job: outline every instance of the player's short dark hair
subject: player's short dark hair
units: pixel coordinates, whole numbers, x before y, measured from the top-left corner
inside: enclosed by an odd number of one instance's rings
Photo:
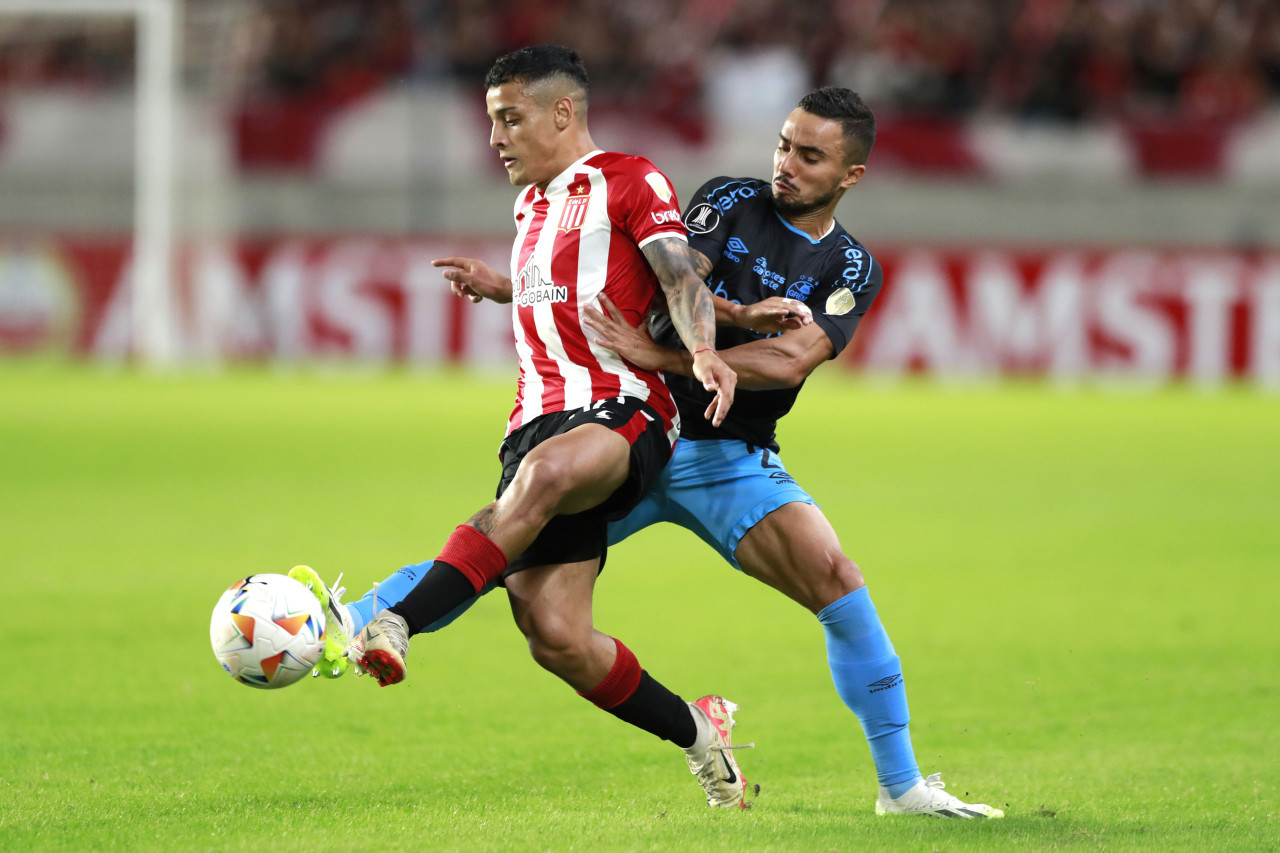
[[[565,46],[552,44],[543,44],[524,47],[499,57],[490,68],[484,79],[484,86],[486,90],[512,82],[528,84],[555,77],[565,77],[580,86],[585,96],[589,95],[589,78],[583,60],[575,51]]]
[[[814,115],[839,122],[842,128],[845,146],[845,164],[865,164],[875,140],[875,119],[871,110],[856,93],[848,88],[829,86],[812,90],[800,100],[798,107]]]

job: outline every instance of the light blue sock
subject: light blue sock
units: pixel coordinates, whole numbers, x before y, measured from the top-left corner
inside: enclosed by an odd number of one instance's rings
[[[859,720],[868,741],[880,784],[895,798],[911,788],[921,777],[913,752],[908,724],[909,714],[901,665],[867,590],[863,587],[830,604],[816,615],[825,632],[830,670],[837,692]]]
[[[375,604],[374,589],[368,590],[360,600],[345,604],[354,622],[354,633],[358,634],[373,618],[375,613],[400,602],[417,584],[432,566],[434,561],[429,560],[421,563],[405,566],[384,580],[376,587],[377,599]],[[497,584],[492,582],[475,597],[466,601],[424,629],[423,633],[436,631],[450,624],[476,602],[480,596],[492,590]]]

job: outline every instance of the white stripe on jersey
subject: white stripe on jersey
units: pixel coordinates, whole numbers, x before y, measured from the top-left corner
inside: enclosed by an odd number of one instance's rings
[[[582,326],[585,306],[592,305],[598,306],[598,296],[604,289],[608,268],[608,253],[613,231],[607,208],[607,183],[601,170],[580,167],[569,172],[587,173],[591,188],[590,199],[580,230],[577,272],[577,323]],[[592,379],[587,368],[570,360],[558,330],[551,322],[545,334],[540,317],[539,331],[550,355],[554,354],[559,368],[566,381],[564,409],[568,410],[582,407],[592,402]],[[552,207],[563,207],[564,202],[560,201]],[[553,220],[549,214],[547,221],[559,221],[558,216]]]
[[[518,318],[518,307],[514,299],[512,305],[512,317],[517,355],[520,368],[522,406],[528,407],[532,400],[533,410],[540,409],[543,386],[541,377],[536,371],[530,370],[526,371],[525,366],[531,364],[532,356],[532,349],[526,340],[522,326]],[[526,208],[526,213],[518,228],[510,262],[512,282],[519,282],[519,258],[529,230],[534,219],[532,202],[537,198],[538,192],[535,187],[529,187],[518,197],[517,214],[521,208]]]

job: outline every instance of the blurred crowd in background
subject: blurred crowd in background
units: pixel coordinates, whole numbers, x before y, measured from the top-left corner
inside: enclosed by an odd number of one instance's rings
[[[219,246],[231,235],[277,243],[245,243],[237,274],[218,250],[201,259],[198,346],[216,353],[223,331],[259,311],[236,308],[241,277],[273,291],[264,313],[314,286],[318,328],[350,328],[351,352],[379,354],[394,344],[422,356],[453,336],[406,319],[416,344],[350,310],[367,284],[379,293],[406,235],[500,261],[509,247],[511,187],[487,139],[481,79],[495,57],[527,43],[560,42],[581,52],[592,76],[592,129],[599,143],[652,158],[684,193],[712,175],[761,175],[779,122],[807,88],[833,83],[857,89],[876,110],[878,130],[871,176],[841,217],[873,246],[962,246],[975,258],[972,268],[904,253],[898,274],[905,321],[884,337],[890,366],[987,364],[989,346],[1005,346],[1004,367],[1078,370],[1086,343],[1099,371],[1127,359],[1137,373],[1219,376],[1224,369],[1280,377],[1274,252],[1280,235],[1280,0],[172,0],[180,9],[182,107],[177,116],[175,233]],[[23,281],[24,249],[5,250],[4,233],[127,233],[137,220],[144,112],[136,90],[139,30],[128,16],[9,14],[0,0],[0,280]],[[49,256],[48,270],[93,269],[98,294],[121,280],[129,242],[120,237],[107,264]],[[59,292],[10,285],[10,306],[20,321],[36,297],[56,306]],[[1093,255],[1008,254],[1009,245],[1087,247]],[[1174,270],[1141,247],[1191,247]],[[420,319],[414,287],[387,298]],[[82,341],[126,341],[116,323]],[[1247,329],[1261,342],[1251,350],[1227,338]],[[299,252],[289,240],[298,235],[328,235]],[[281,324],[280,353],[303,340]],[[389,238],[389,262],[368,247]],[[990,315],[964,327],[967,307]],[[285,312],[306,317],[311,296]],[[321,356],[333,342],[321,334],[314,345]],[[973,341],[973,352],[950,352],[960,341]],[[977,296],[948,297],[973,284]]]
[[[1211,121],[1241,119],[1280,99],[1280,3],[1270,0],[734,0],[312,0],[264,0],[241,4],[245,33],[237,42],[248,88],[244,96],[346,99],[376,87],[414,78],[450,76],[476,82],[495,56],[523,44],[551,41],[574,45],[588,62],[600,101],[641,110],[696,134],[705,65],[717,51],[793,51],[807,66],[812,84],[850,84],[879,109],[954,116],[983,111],[1055,121],[1162,116]],[[50,81],[105,87],[133,78],[134,31],[128,19],[82,20],[10,17],[0,25],[0,82]]]

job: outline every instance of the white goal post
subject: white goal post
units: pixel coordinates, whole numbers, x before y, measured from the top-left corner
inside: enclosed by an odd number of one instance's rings
[[[142,362],[159,367],[174,363],[179,355],[175,331],[171,281],[173,272],[175,103],[178,60],[178,0],[0,0],[0,14],[53,15],[134,15],[137,35],[134,183],[134,217],[131,318],[134,347]]]

